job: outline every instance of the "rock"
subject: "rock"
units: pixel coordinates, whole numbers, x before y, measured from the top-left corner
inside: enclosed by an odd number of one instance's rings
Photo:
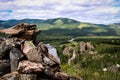
[[[36,38],[36,37],[39,32],[40,34],[40,30],[36,28],[36,25],[34,24],[20,23],[10,28],[6,29],[0,30],[1,33],[4,33],[10,35],[12,37],[14,37],[28,40],[33,40],[34,43]]]
[[[27,59],[31,61],[36,62],[42,63],[42,56],[40,55],[42,55],[39,48],[38,50],[37,48],[33,43],[32,41],[25,41],[23,45],[23,50],[22,50],[25,55],[26,55]]]
[[[9,73],[5,75],[4,74],[1,78],[0,76],[0,80],[19,80],[19,74],[16,70],[15,72]]]
[[[23,60],[25,61],[21,61],[18,66],[18,69],[17,70],[22,73],[28,73],[26,74],[30,73],[28,74],[33,73],[39,73],[43,71],[44,69],[43,65],[41,63],[37,63],[29,61]]]
[[[74,48],[72,56],[68,61],[68,65],[69,64],[74,60],[77,58],[78,54],[78,53],[77,49]]]
[[[46,66],[45,67],[44,73],[48,76],[51,77],[49,76],[54,76],[54,73],[51,68],[52,67]]]
[[[80,42],[80,53],[85,53],[85,52],[89,54],[93,54],[91,55],[96,54],[97,54],[97,50],[96,52],[95,49],[94,45],[90,42],[85,42],[87,43],[83,42]]]
[[[69,77],[69,80],[83,80],[83,78],[79,79],[77,77],[73,76]]]
[[[86,44],[87,50],[88,53],[93,55],[98,53],[97,52],[96,50],[95,52],[95,47],[94,46],[91,42],[87,42]]]
[[[7,38],[1,42],[0,47],[0,59],[8,59],[9,57],[9,52],[11,48],[16,46],[17,47],[21,47],[21,42],[22,44],[23,40],[20,40],[16,38],[8,38],[10,39]]]
[[[44,42],[40,42],[38,45],[39,49],[41,49],[41,53],[45,53],[43,54],[47,53],[46,54],[48,53],[48,49],[45,45],[45,44],[42,43]]]
[[[47,79],[40,78],[38,79],[36,80],[49,80],[51,79]]]
[[[51,72],[46,74],[46,73],[43,72],[37,75],[37,79],[35,80],[55,80],[54,76],[51,76]]]
[[[50,66],[52,66],[56,64],[55,62],[50,59],[46,56],[45,57],[44,55],[43,60],[45,64],[45,65]]]
[[[24,57],[25,59],[25,56],[18,48],[14,47],[10,50],[10,60],[11,72],[17,70],[18,65],[19,61],[23,59]]]
[[[4,39],[0,39],[0,59],[10,59],[8,60],[0,60],[0,76],[2,76],[0,79],[1,80],[68,80],[69,78],[69,76],[65,73],[61,72],[60,67],[60,63],[53,55],[49,53],[48,48],[41,42],[38,44],[37,45],[36,38],[37,34],[41,31],[36,28],[36,25],[32,24],[21,23],[16,25],[11,28],[0,30],[1,33],[4,33],[9,35],[8,38]],[[76,58],[77,51],[72,47],[69,47],[69,52],[73,51],[73,55],[70,61],[74,60],[74,58]],[[11,70],[11,74],[10,72]],[[8,73],[10,74],[7,74]]]
[[[55,79],[58,80],[68,80],[69,76],[65,73],[61,72],[56,72],[55,75]]]
[[[95,48],[91,42],[87,42],[86,44],[88,52],[89,51],[91,51],[95,49]]]
[[[53,46],[52,46],[49,44],[45,44],[45,45],[48,49],[48,53],[54,56],[59,63],[60,65],[60,57],[59,57],[57,49]]]
[[[0,45],[0,59],[9,59],[9,51],[13,46],[14,45],[10,45],[7,41],[2,41]]]
[[[46,56],[51,60],[57,64],[59,65],[60,63],[59,62],[52,54],[48,53],[49,54],[44,56]]]
[[[35,74],[20,74],[19,80],[37,80],[37,75]]]
[[[68,60],[69,65],[77,56],[78,55],[78,51],[76,47],[70,46],[68,47],[66,47],[63,51],[63,55],[70,55],[70,53],[72,53],[72,57],[69,59]]]
[[[64,48],[63,53],[63,55],[68,55],[72,52],[70,51],[73,51],[73,47],[71,46]]]
[[[120,70],[119,69],[116,65],[112,65],[108,67],[108,71],[110,71],[116,73]]]
[[[70,47],[66,47],[65,49],[64,47],[63,54],[64,55],[68,55],[70,53],[69,48]]]
[[[86,50],[86,43],[82,41],[81,43],[80,41],[80,52],[81,54],[85,52]]]
[[[60,67],[58,62],[56,62],[57,60],[56,61],[55,58],[52,58],[54,57],[50,54],[49,54],[48,58],[47,56],[42,56],[44,57],[43,60],[45,62],[43,62],[45,66],[49,66],[50,67],[52,72],[55,72],[60,71]],[[50,60],[52,59],[51,58],[54,59],[54,60]],[[49,57],[51,56],[53,57]]]
[[[8,60],[0,60],[0,76],[1,76],[5,74],[10,72],[10,61]]]

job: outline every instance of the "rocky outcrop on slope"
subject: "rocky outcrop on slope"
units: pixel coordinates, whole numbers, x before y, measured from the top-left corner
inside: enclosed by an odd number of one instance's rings
[[[62,52],[64,56],[67,56],[72,54],[72,57],[69,58],[68,61],[69,64],[77,58],[79,54],[84,54],[85,53],[93,55],[98,53],[97,52],[96,50],[95,52],[95,46],[90,42],[84,42],[82,41],[78,44],[80,45],[74,46],[76,45],[72,46],[66,46],[63,50],[63,52]],[[79,49],[78,50],[78,48],[79,48]]]
[[[98,53],[95,51],[95,46],[90,42],[85,42],[81,41],[79,47],[80,45],[80,51],[81,55],[83,53],[94,54]]]

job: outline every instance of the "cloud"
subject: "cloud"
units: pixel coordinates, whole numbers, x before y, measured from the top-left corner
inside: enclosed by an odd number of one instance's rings
[[[0,11],[3,10],[4,12],[0,13],[0,19],[15,19],[32,18],[46,19],[50,18],[65,17],[70,18],[84,22],[100,23],[108,24],[109,23],[120,22],[120,0],[105,0],[107,1],[101,0],[48,0],[50,1],[46,0],[5,0],[7,1],[1,0],[0,2],[1,8],[0,6]],[[10,12],[5,12],[5,9],[6,10],[13,10]]]

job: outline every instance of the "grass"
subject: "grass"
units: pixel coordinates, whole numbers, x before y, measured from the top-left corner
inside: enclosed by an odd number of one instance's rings
[[[97,42],[98,41],[92,42],[95,46],[96,44],[96,51],[99,52],[95,55],[92,55],[87,53],[83,54],[79,54],[79,56],[70,64],[67,63],[67,62],[69,58],[69,56],[66,56],[62,55],[62,51],[65,46],[74,45],[78,48],[79,48],[78,46],[80,41],[69,43],[60,44],[60,45],[58,44],[54,44],[59,46],[56,46],[61,59],[61,67],[62,71],[66,72],[67,73],[72,76],[77,76],[79,78],[84,78],[84,80],[119,80],[120,78],[120,67],[113,67],[112,69],[108,69],[110,68],[108,67],[115,66],[118,64],[120,65],[120,45],[115,43],[119,42],[120,40],[116,39],[118,40],[115,39],[113,43],[113,36],[112,38],[111,36],[112,39],[108,39],[106,42],[103,37],[102,40]],[[104,69],[107,69],[107,71],[104,71]]]
[[[77,63],[68,64],[66,63],[67,64],[62,64],[61,66],[63,71],[68,73],[69,75],[74,76],[72,75],[79,77],[79,78],[82,77],[85,79],[83,80],[119,80],[120,78],[120,67],[119,70],[116,72],[111,71],[113,70],[107,71],[103,71],[103,69],[113,65],[120,64],[120,60],[118,55],[120,55],[120,54],[117,54],[117,58],[115,54],[98,54],[94,56],[88,54],[84,54],[86,55],[82,55],[78,57],[82,57],[78,59]]]

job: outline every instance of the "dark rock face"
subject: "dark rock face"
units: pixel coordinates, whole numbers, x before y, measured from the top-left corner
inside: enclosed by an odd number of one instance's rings
[[[0,60],[0,77],[5,74],[10,72],[10,61],[8,60]]]
[[[12,47],[12,45],[8,44],[8,42],[7,41],[3,41],[2,43],[1,41],[0,48],[0,59],[8,59],[9,55],[8,51],[9,53],[9,51]]]
[[[61,72],[57,72],[55,75],[55,78],[58,80],[68,80],[69,76],[65,73]]]
[[[69,76],[65,73],[61,72],[59,60],[58,62],[57,60],[54,56],[49,53],[48,52],[48,48],[43,44],[45,43],[39,42],[39,44],[34,44],[37,42],[35,41],[37,34],[41,31],[36,28],[36,25],[32,24],[21,23],[14,26],[12,28],[0,30],[0,32],[4,33],[9,35],[9,37],[5,39],[0,39],[0,80],[69,80]],[[71,60],[73,60],[74,59],[76,55],[76,51],[73,52],[75,53],[73,56]]]
[[[18,48],[13,47],[10,51],[10,60],[11,72],[17,70],[18,65],[19,61],[23,59],[25,56]]]

